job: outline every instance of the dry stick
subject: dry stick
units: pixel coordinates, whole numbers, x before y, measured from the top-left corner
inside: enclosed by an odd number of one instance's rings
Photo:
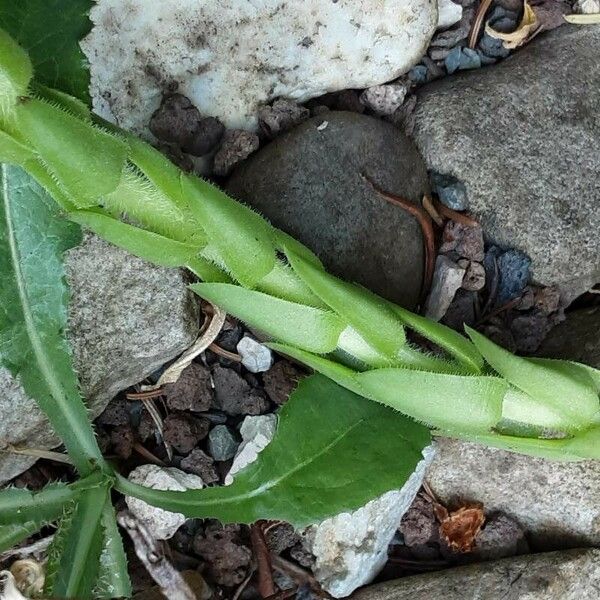
[[[482,0],[477,10],[471,29],[468,40],[468,48],[474,49],[477,43],[479,35],[484,18],[492,3],[492,0]]]
[[[254,569],[251,569],[249,573],[245,579],[242,582],[237,589],[233,597],[232,596],[232,600],[238,600],[245,589],[252,578],[254,574]]]
[[[421,292],[422,300],[426,298],[430,288],[433,276],[435,255],[435,240],[431,217],[423,207],[417,205],[406,199],[381,190],[373,181],[363,174],[362,176],[380,196],[389,202],[402,208],[416,218],[422,230],[424,242],[425,256],[425,275]]]
[[[165,441],[164,436],[164,431],[163,420],[159,412],[152,399],[141,399],[142,403],[150,415],[155,424],[160,435],[166,450],[169,461],[173,460],[173,454],[171,446]]]
[[[167,465],[166,463],[156,456],[141,444],[137,442],[133,444],[133,449],[150,462],[157,465],[162,467],[166,467]]]
[[[144,565],[148,572],[161,589],[164,596],[170,600],[197,600],[196,596],[190,588],[182,576],[165,557],[162,550],[143,524],[127,511],[122,511],[117,516],[118,524],[127,531],[132,540],[136,554]]]
[[[235,362],[241,362],[242,360],[241,356],[238,354],[230,352],[217,345],[216,343],[212,343],[206,348],[210,350],[214,353]]]
[[[439,227],[443,227],[444,222],[442,216],[440,215],[432,201],[432,198],[427,194],[423,196],[422,204],[424,208],[430,216],[436,223]]]
[[[458,212],[448,207],[442,203],[438,200],[433,200],[434,205],[436,209],[440,214],[449,219],[466,226],[471,227],[480,227],[480,223],[475,219],[463,213]]]
[[[264,521],[259,521],[250,526],[250,533],[252,546],[256,560],[258,575],[258,589],[259,593],[263,599],[273,596],[276,592],[273,576],[271,562],[271,557],[266,542],[263,530]]]

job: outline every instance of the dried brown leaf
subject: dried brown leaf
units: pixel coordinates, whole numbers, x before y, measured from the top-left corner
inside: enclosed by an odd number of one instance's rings
[[[459,508],[458,510],[450,512],[446,518],[441,521],[440,528],[440,536],[446,543],[451,550],[462,553],[466,553],[472,550],[475,543],[475,539],[484,523],[485,519],[482,505],[467,505]]]
[[[594,14],[570,14],[564,16],[564,20],[570,23],[575,24],[596,24],[600,23],[600,13],[596,13]]]

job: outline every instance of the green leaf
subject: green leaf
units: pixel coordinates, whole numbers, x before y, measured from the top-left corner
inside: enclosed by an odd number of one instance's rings
[[[418,333],[439,346],[459,361],[471,371],[476,373],[480,373],[484,364],[483,359],[472,342],[471,342],[464,336],[444,325],[419,315],[413,313],[399,306],[392,305],[392,308],[404,323],[409,327]]]
[[[276,298],[260,292],[248,290],[231,284],[209,283],[191,284],[191,289],[203,298],[219,306],[229,313],[278,340],[311,352],[326,353],[334,350],[344,326],[337,316],[330,312]]]
[[[156,233],[150,232],[128,224],[103,213],[90,210],[80,210],[69,213],[69,219],[88,228],[104,239],[120,247],[141,258],[162,266],[171,267],[185,266],[199,251],[198,247],[170,239]]]
[[[328,308],[294,272],[288,265],[277,259],[272,270],[256,284],[257,290],[279,298],[302,304],[319,308]]]
[[[2,29],[0,20],[0,122],[10,119],[19,96],[26,95],[33,72],[31,62],[27,54],[6,31]]]
[[[131,582],[129,578],[127,560],[122,541],[116,521],[114,509],[110,497],[105,502],[102,515],[103,539],[103,546],[100,558],[100,570],[93,596],[95,598],[129,598],[132,594]]]
[[[36,81],[70,94],[89,104],[89,72],[87,62],[79,46],[79,41],[91,30],[91,23],[88,17],[89,10],[93,4],[92,0],[0,0],[0,27],[8,32],[28,52],[34,67]]]
[[[38,153],[42,161],[79,208],[98,205],[100,197],[114,191],[120,183],[128,152],[127,144],[119,138],[91,124],[85,122],[55,105],[50,104],[42,100],[29,98],[20,102],[16,109],[18,127],[24,136]]]
[[[47,567],[46,591],[51,595],[62,598],[91,598],[98,577],[103,538],[101,519],[108,494],[108,486],[101,486],[83,491],[76,500],[74,508],[63,517],[51,545]]]
[[[387,491],[401,488],[422,458],[422,450],[431,440],[426,429],[391,410],[368,401],[319,375],[304,379],[282,409],[275,438],[260,454],[256,461],[237,474],[232,485],[222,488],[173,492],[145,488],[120,477],[116,485],[120,491],[171,511],[184,513],[189,517],[213,517],[225,522],[252,522],[258,519],[286,520],[298,528],[342,512],[354,510]]]
[[[324,267],[318,256],[307,247],[280,229],[274,228],[274,238],[277,249],[281,252],[285,254],[289,251],[302,258],[317,268],[324,269]]]
[[[7,162],[16,165],[24,165],[28,161],[35,158],[33,151],[29,148],[4,131],[0,130],[0,162]]]
[[[8,488],[0,491],[0,525],[26,524],[31,521],[40,522],[52,522],[61,514],[63,505],[72,500],[83,490],[106,485],[107,478],[104,474],[95,473],[77,481],[73,484],[56,483],[50,484],[38,492],[32,492],[23,488]]]
[[[34,534],[46,524],[45,522],[29,521],[23,524],[13,524],[0,526],[0,553],[10,549],[17,544],[23,541]]]
[[[252,287],[273,269],[276,257],[272,229],[263,218],[248,207],[237,202],[216,187],[202,180],[182,174],[181,182],[184,196],[189,204],[193,214],[204,229],[211,245],[217,249],[234,278],[246,287]]]
[[[356,380],[370,397],[424,423],[442,430],[455,431],[487,431],[496,425],[502,417],[502,402],[508,386],[502,379],[495,377],[467,376],[434,373],[395,368],[383,368],[356,374]]]
[[[362,287],[345,282],[306,261],[289,250],[287,256],[293,269],[310,289],[337,314],[354,328],[368,343],[391,360],[395,358],[398,351],[405,343],[405,336],[403,326],[384,300]]]
[[[79,227],[58,218],[57,204],[19,167],[1,165],[0,172],[0,363],[18,379],[28,395],[35,400],[46,414],[80,472],[87,473],[97,464],[103,463],[72,366],[70,350],[66,339],[68,291],[64,281],[63,253],[80,241]]]
[[[570,368],[567,361],[549,361],[541,362],[516,356],[505,350],[471,328],[465,328],[477,348],[491,367],[510,383],[527,394],[535,401],[540,402],[559,414],[562,414],[571,425],[570,430],[579,429],[597,421],[599,414],[599,399],[593,381],[587,373],[579,369]]]

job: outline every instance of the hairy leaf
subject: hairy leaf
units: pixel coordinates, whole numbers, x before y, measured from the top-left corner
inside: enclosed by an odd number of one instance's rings
[[[93,596],[95,598],[129,598],[132,594],[131,582],[129,578],[127,560],[116,521],[115,512],[109,496],[106,501],[102,512],[103,546],[100,558],[100,568]]]
[[[405,344],[405,336],[402,324],[389,307],[388,303],[364,288],[343,281],[306,261],[289,250],[287,256],[294,270],[318,297],[330,307],[357,331],[371,345],[392,360],[396,357],[397,352]]]
[[[356,374],[356,380],[370,397],[424,423],[442,430],[459,431],[488,431],[500,421],[502,414],[502,402],[507,389],[506,383],[498,377],[465,376],[424,372],[398,368],[383,368]]]
[[[55,483],[50,484],[38,492],[32,492],[23,488],[8,488],[0,491],[0,525],[25,524],[31,521],[42,522],[55,520],[61,513],[63,506],[77,497],[81,491],[106,485],[106,475],[96,473],[79,480],[75,484]]]
[[[25,51],[0,27],[0,122],[9,119],[19,96],[26,95],[32,75],[32,67],[30,59]]]
[[[276,298],[263,293],[249,290],[230,284],[217,284],[202,283],[190,286],[192,290],[205,299],[223,308],[224,310],[278,340],[312,352],[325,353],[334,350],[344,325],[337,316],[330,312]]]
[[[199,249],[191,245],[170,239],[156,233],[150,232],[128,224],[103,213],[90,210],[82,210],[69,213],[69,218],[73,221],[88,228],[104,239],[116,245],[141,258],[162,266],[171,267],[185,266],[188,262],[192,260]]]
[[[298,527],[316,522],[343,511],[354,510],[378,495],[403,485],[422,457],[422,450],[430,441],[428,430],[389,409],[368,401],[321,376],[316,375],[302,381],[281,412],[278,429],[274,439],[253,463],[237,474],[232,485],[222,488],[174,492],[149,489],[119,478],[116,486],[120,491],[175,512],[181,512],[190,517],[213,517],[225,522],[252,522],[258,519],[282,519]]]
[[[89,104],[89,75],[87,61],[79,46],[79,42],[92,28],[88,15],[93,0],[0,0],[0,28],[4,29],[28,52],[34,67],[36,81],[45,85],[62,90]]]
[[[93,465],[103,460],[79,392],[77,379],[73,371],[70,352],[65,336],[68,292],[65,284],[62,258],[63,252],[80,242],[79,228],[59,218],[57,204],[19,167],[1,165],[0,171],[0,362],[17,378],[30,397],[36,400],[63,441],[74,463],[82,473],[87,473]]]
[[[567,421],[571,423],[571,428],[582,428],[599,418],[599,404],[598,395],[591,377],[583,371],[569,368],[568,363],[557,361],[540,362],[516,356],[497,345],[471,328],[467,328],[468,333],[477,348],[491,367],[510,383],[530,396],[535,400],[544,404],[558,413],[564,415]]]
[[[459,361],[470,370],[476,373],[480,373],[484,364],[483,359],[472,342],[471,342],[464,336],[444,325],[422,316],[413,313],[401,307],[393,305],[393,309],[402,321],[409,327],[418,333],[439,346]]]
[[[263,218],[249,208],[235,201],[216,187],[200,179],[182,175],[182,187],[183,193],[195,217],[205,230],[211,245],[215,247],[223,258],[233,277],[246,287],[252,287],[273,269],[276,257],[272,229]]]
[[[45,522],[29,521],[23,524],[18,524],[4,525],[0,526],[0,553],[10,549],[17,544],[31,536],[44,526]]]
[[[19,103],[16,112],[18,125],[24,136],[39,154],[42,161],[79,208],[84,208],[97,205],[101,196],[113,192],[120,183],[127,156],[128,147],[121,139],[91,124],[85,122],[57,106],[42,100],[29,98]]]
[[[76,500],[73,510],[68,512],[61,520],[50,549],[47,567],[46,592],[61,598],[91,598],[98,577],[103,537],[101,519],[108,494],[108,486],[101,486],[82,491]]]

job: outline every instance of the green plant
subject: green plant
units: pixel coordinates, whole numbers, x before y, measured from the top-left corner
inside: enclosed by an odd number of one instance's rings
[[[0,316],[0,360],[20,379],[28,393],[37,400],[63,441],[82,478],[76,483],[55,485],[35,495],[19,489],[0,493],[0,542],[11,544],[59,517],[61,523],[50,559],[49,591],[55,595],[111,597],[128,594],[124,556],[109,498],[111,488],[192,517],[214,517],[226,521],[250,522],[258,518],[279,518],[301,525],[360,505],[373,496],[403,484],[429,440],[429,431],[534,455],[572,461],[600,457],[600,371],[573,362],[518,358],[470,329],[469,339],[329,274],[311,251],[206,181],[183,173],[149,145],[95,117],[82,100],[32,81],[33,69],[26,52],[0,29],[0,150],[3,210],[0,222],[0,262],[2,305]],[[154,491],[132,483],[117,474],[100,453],[76,385],[64,336],[66,295],[60,256],[78,240],[74,222],[136,255],[162,266],[186,268],[203,281],[192,285],[193,291],[270,336],[273,348],[300,361],[321,374],[302,384],[283,410],[277,437],[255,463],[238,475],[232,487],[182,492]],[[406,328],[416,331],[443,350],[443,358],[426,353],[407,342]],[[369,450],[354,478],[348,476],[347,461],[356,459],[357,439],[367,440]],[[401,464],[391,471],[386,464],[402,455]],[[314,428],[310,419],[327,421],[327,428]],[[301,492],[317,488],[321,497]],[[31,256],[42,245],[44,252]]]

